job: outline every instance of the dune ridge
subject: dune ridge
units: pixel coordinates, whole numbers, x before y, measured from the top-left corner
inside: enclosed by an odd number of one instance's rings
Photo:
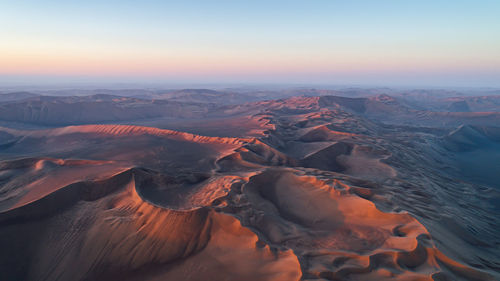
[[[235,214],[244,224],[259,233],[264,241],[279,248],[292,249],[301,262],[304,279],[309,280],[320,278],[331,280],[437,280],[450,278],[449,271],[459,280],[494,280],[490,275],[470,268],[452,260],[439,251],[433,243],[430,235],[424,226],[408,213],[385,213],[378,210],[370,200],[374,195],[371,190],[353,185],[348,179],[336,180],[329,182],[322,181],[320,176],[308,170],[285,168],[271,168],[253,176],[240,188],[234,190],[224,199],[223,210]]]
[[[146,134],[158,136],[167,136],[191,142],[210,143],[212,142],[226,144],[234,144],[238,145],[253,141],[255,139],[249,139],[225,137],[214,137],[204,136],[183,132],[165,129],[160,129],[152,127],[147,127],[131,125],[106,125],[88,125],[70,126],[52,129],[27,131],[28,130],[18,130],[1,127],[0,129],[15,136],[31,136],[35,137],[48,136],[57,136],[80,133],[91,133],[115,136],[140,135]]]
[[[151,176],[147,170],[133,168],[107,179],[100,181],[73,183],[25,206],[0,214],[0,225],[7,231],[22,222],[28,229],[37,227],[38,220],[47,221],[49,230],[56,236],[62,236],[56,242],[43,233],[35,234],[34,239],[52,245],[49,251],[37,251],[35,247],[26,246],[25,250],[40,258],[41,262],[25,274],[27,279],[46,280],[60,279],[65,280],[98,280],[109,279],[136,280],[147,277],[153,280],[168,278],[172,279],[185,278],[187,273],[190,280],[205,280],[227,271],[227,276],[238,276],[244,280],[299,280],[300,270],[296,257],[289,251],[272,251],[267,246],[255,247],[258,240],[257,236],[243,227],[233,218],[202,207],[187,211],[161,207],[149,203],[141,198],[136,187],[136,179]],[[74,224],[77,228],[63,228],[53,223],[61,219],[61,215],[70,217],[70,225]],[[233,264],[234,259],[246,259],[244,263],[238,266]],[[74,252],[74,243],[81,243],[81,252]],[[3,243],[8,240],[2,240],[2,247],[8,251],[15,250]],[[11,269],[2,268],[3,272],[16,273]],[[68,267],[67,264],[79,264],[78,268]],[[219,257],[218,262],[213,261],[214,254]],[[15,245],[23,241],[12,240]],[[140,268],[150,268],[143,273]],[[14,262],[24,263],[14,258]],[[175,263],[176,267],[171,267],[170,263]]]
[[[492,188],[454,180],[451,161],[457,151],[448,149],[451,142],[467,145],[479,141],[495,142],[499,134],[495,128],[466,125],[454,130],[379,124],[364,117],[375,112],[390,112],[394,110],[408,117],[421,114],[413,109],[400,107],[399,101],[388,96],[379,96],[375,98],[301,97],[226,107],[228,114],[248,113],[261,122],[262,136],[257,138],[218,137],[136,125],[82,125],[30,131],[1,128],[8,145],[0,153],[12,158],[0,162],[1,195],[14,201],[0,213],[0,247],[7,252],[0,257],[0,271],[19,280],[299,280],[496,280],[499,266],[491,246],[498,244],[493,232],[495,219],[487,217],[490,203],[481,199],[496,193]],[[85,166],[110,167],[108,172],[97,175],[85,172]],[[69,178],[56,184],[51,179],[63,179],[66,172]],[[433,118],[431,114],[422,113],[422,119]]]
[[[433,245],[430,235],[423,225],[407,213],[385,213],[380,211],[366,198],[370,198],[370,191],[338,180],[328,183],[307,171],[288,168],[272,168],[245,178],[238,184],[231,183],[226,191],[198,206],[188,210],[170,205],[148,203],[148,199],[143,197],[142,187],[152,175],[150,171],[139,168],[132,168],[104,180],[88,182],[75,182],[27,205],[0,214],[0,225],[7,227],[17,223],[50,218],[79,207],[81,202],[96,202],[110,212],[132,212],[124,223],[119,217],[105,215],[104,221],[98,223],[100,215],[95,213],[96,222],[88,224],[87,237],[79,238],[86,244],[84,252],[72,258],[60,258],[52,272],[31,272],[32,277],[39,276],[43,280],[50,280],[55,273],[74,277],[97,278],[123,276],[118,269],[126,263],[129,268],[140,268],[153,262],[155,269],[152,278],[181,277],[184,273],[182,268],[187,267],[192,280],[201,280],[207,276],[191,272],[198,262],[204,262],[212,255],[205,252],[220,251],[222,246],[233,252],[235,247],[242,247],[241,242],[228,242],[237,237],[254,237],[245,249],[251,256],[257,250],[256,260],[240,268],[243,280],[251,280],[255,276],[249,271],[249,266],[265,266],[269,272],[261,276],[270,280],[287,280],[303,278],[320,278],[335,280],[356,276],[360,280],[416,280],[439,280],[443,269],[468,280],[493,280],[486,274],[470,269],[448,258]],[[153,253],[133,249],[133,256],[126,254],[128,248],[136,244],[129,238],[120,243],[120,233],[128,233],[122,227],[130,228],[132,221],[140,230],[139,238],[159,246]],[[63,263],[74,258],[82,265],[79,271],[68,271]],[[111,237],[98,238],[102,230],[97,227],[116,228]],[[241,221],[241,226],[235,219],[222,215],[216,215],[212,210],[218,210],[233,215]],[[167,265],[180,259],[182,263],[170,271]],[[104,256],[98,255],[100,247],[109,248]],[[104,269],[100,265],[112,261],[113,267]],[[235,266],[228,257],[226,266]],[[276,262],[277,266],[269,267],[269,262]],[[128,280],[135,280],[133,271]],[[195,236],[185,236],[194,230]],[[162,244],[169,241],[176,241],[175,244]],[[245,230],[244,225],[256,233]],[[210,269],[204,269],[213,274],[217,274]],[[224,188],[218,184],[215,188]],[[91,209],[85,208],[87,214]]]

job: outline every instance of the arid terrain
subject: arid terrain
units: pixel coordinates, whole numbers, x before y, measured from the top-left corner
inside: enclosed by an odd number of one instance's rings
[[[43,92],[4,92],[0,94],[0,280],[370,280],[500,280],[500,94],[494,90],[471,94],[436,90],[353,89],[338,90],[298,89],[285,90],[201,89],[167,90],[82,90]]]

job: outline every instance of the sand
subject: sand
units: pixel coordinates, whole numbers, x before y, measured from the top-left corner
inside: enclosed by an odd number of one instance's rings
[[[429,130],[380,125],[360,115],[374,109],[374,101],[391,107],[395,101],[381,97],[376,100],[329,97],[296,97],[282,100],[258,102],[227,108],[228,114],[240,113],[236,123],[217,121],[211,123],[213,135],[204,136],[195,128],[199,121],[189,123],[190,132],[126,124],[77,125],[35,130],[1,128],[0,173],[0,268],[4,280],[498,280],[498,237],[494,230],[498,223],[491,215],[491,201],[499,193],[490,185],[496,181],[490,174],[485,186],[478,184],[469,176],[458,177],[465,157],[487,142],[496,147],[496,130],[465,126],[441,135]],[[248,120],[248,128],[221,127],[224,136],[217,136],[217,125],[234,124],[243,125]]]

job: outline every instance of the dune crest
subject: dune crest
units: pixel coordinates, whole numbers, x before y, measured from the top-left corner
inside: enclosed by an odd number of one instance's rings
[[[493,168],[498,151],[500,131],[494,126],[476,124],[490,114],[477,113],[425,111],[405,100],[385,95],[356,98],[325,96],[284,98],[240,104],[185,104],[178,111],[195,108],[207,111],[185,113],[198,116],[188,120],[156,118],[161,110],[152,113],[153,119],[142,118],[126,124],[93,124],[46,128],[26,126],[0,129],[0,250],[0,271],[9,280],[364,280],[498,280],[498,220],[491,215],[498,206],[497,176]],[[215,91],[187,91],[168,95],[154,94],[158,99],[147,100],[104,95],[66,99],[62,102],[122,106],[117,122],[126,120],[125,107],[178,104],[167,99],[196,101],[198,93],[222,99]],[[56,111],[44,117],[35,112],[27,112],[29,119],[44,120],[58,115]],[[38,100],[58,107],[58,97],[42,97]],[[462,165],[470,159],[489,160],[474,164],[478,171]],[[444,101],[440,108],[450,106],[458,110],[465,106]],[[443,127],[424,127],[430,122],[442,121]],[[392,113],[400,118],[381,124]],[[480,170],[493,171],[487,175]],[[91,117],[86,111],[85,120]]]
[[[385,213],[378,210],[373,203],[356,195],[361,192],[350,186],[336,182],[329,184],[306,172],[288,169],[271,169],[251,178],[247,184],[243,185],[241,196],[229,197],[226,210],[236,211],[235,215],[246,225],[256,229],[269,244],[293,250],[303,262],[303,274],[305,278],[325,278],[331,280],[341,280],[351,278],[363,280],[412,280],[416,279],[432,280],[432,274],[438,274],[448,267],[457,268],[457,273],[464,267],[463,277],[489,280],[488,275],[469,269],[445,257],[433,244],[426,228],[407,213]]]
[[[161,136],[166,136],[182,140],[194,142],[207,143],[240,144],[250,141],[252,139],[244,139],[225,137],[214,137],[202,136],[178,131],[148,127],[129,125],[81,125],[77,126],[71,126],[45,130],[27,131],[23,131],[6,128],[0,128],[0,129],[13,135],[21,135],[34,137],[47,136],[58,136],[81,133],[89,133],[116,136],[146,135]]]
[[[26,236],[33,235],[39,243],[47,243],[48,247],[38,251],[36,245],[25,247],[24,251],[38,258],[40,262],[28,272],[24,272],[27,279],[42,280],[109,279],[136,280],[146,277],[155,280],[182,278],[188,274],[190,280],[204,280],[211,277],[215,278],[224,272],[226,276],[239,276],[245,280],[298,280],[300,276],[300,268],[296,257],[289,251],[275,252],[264,246],[260,246],[257,236],[243,227],[234,218],[203,208],[187,211],[180,211],[158,207],[145,202],[136,191],[135,177],[149,177],[146,171],[133,169],[101,182],[72,184],[26,206],[0,214],[0,223],[5,232],[16,228],[16,222],[25,221],[24,226],[28,232],[10,242],[14,244],[9,247],[2,242],[2,247],[8,251],[16,251],[15,245],[21,244]],[[46,232],[38,233],[31,231],[39,225],[39,220],[47,225]],[[236,258],[246,261],[235,268],[233,263]],[[104,194],[101,189],[106,186],[114,188]],[[57,224],[64,216],[71,220]],[[51,205],[52,212],[48,213],[47,203]],[[141,268],[149,268],[146,272],[136,271]],[[66,265],[79,264],[78,269]],[[212,260],[213,255],[220,258],[216,261]],[[70,193],[74,200],[68,202]],[[75,252],[77,243],[81,249]],[[11,262],[24,263],[20,259]],[[11,274],[22,273],[8,270]],[[175,268],[169,265],[175,263]],[[79,226],[74,229],[71,225]]]

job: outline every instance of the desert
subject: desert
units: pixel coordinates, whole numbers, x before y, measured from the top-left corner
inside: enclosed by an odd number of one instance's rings
[[[422,109],[420,102],[400,96],[374,95],[353,98],[328,95],[318,91],[304,95],[298,90],[287,97],[229,104],[219,102],[218,91],[207,91],[215,99],[197,103],[188,95],[185,101],[180,93],[192,93],[186,89],[156,102],[157,96],[136,98],[100,95],[65,97],[28,96],[0,103],[1,109],[23,108],[23,113],[1,110],[0,187],[0,263],[2,275],[8,280],[396,280],[495,280],[499,277],[498,220],[499,206],[498,150],[500,146],[499,107],[488,106],[488,112],[469,110],[464,114],[435,108],[448,108],[459,100],[472,105],[478,98],[444,98],[428,109]],[[178,110],[173,113],[167,109],[172,103]]]

